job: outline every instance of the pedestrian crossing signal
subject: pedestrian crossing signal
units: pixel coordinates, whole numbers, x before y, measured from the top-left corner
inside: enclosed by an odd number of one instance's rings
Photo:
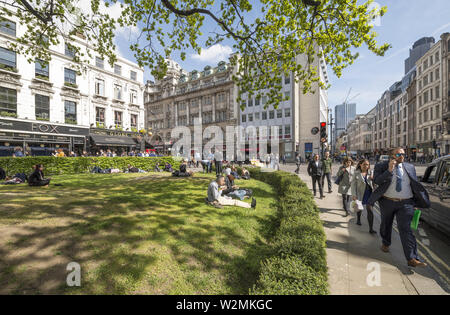
[[[321,122],[320,125],[320,137],[323,139],[327,139],[327,126],[326,122]]]

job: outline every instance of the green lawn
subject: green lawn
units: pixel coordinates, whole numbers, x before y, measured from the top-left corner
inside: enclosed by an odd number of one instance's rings
[[[269,185],[256,181],[237,181],[238,185],[252,189],[258,201],[257,210],[231,207],[220,209],[208,206],[204,202],[207,187],[213,177],[202,174],[186,179],[178,179],[155,173],[149,174],[87,174],[53,177],[52,183],[62,183],[63,187],[36,188],[23,185],[13,186],[0,186],[0,294],[34,294],[38,293],[65,294],[247,294],[257,278],[260,263],[268,254],[267,241],[275,215],[276,194]],[[66,267],[69,262],[78,262],[81,266],[82,278],[81,288],[66,287]]]

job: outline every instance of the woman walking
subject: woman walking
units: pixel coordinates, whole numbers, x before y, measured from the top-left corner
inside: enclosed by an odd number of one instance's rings
[[[345,213],[345,217],[349,215],[349,207],[351,196],[351,183],[353,175],[355,170],[353,166],[353,161],[350,157],[346,157],[343,162],[343,164],[340,168],[337,174],[338,179],[340,178],[338,193],[342,195],[343,206]]]
[[[373,174],[371,173],[369,160],[363,158],[358,164],[351,183],[351,187],[352,197],[353,201],[358,201],[362,204],[364,209],[367,211],[367,215],[369,227],[369,233],[376,234],[376,231],[373,230],[373,225],[374,217],[372,207],[367,203],[372,193],[373,189]],[[362,210],[357,209],[357,225],[361,225],[361,218]]]

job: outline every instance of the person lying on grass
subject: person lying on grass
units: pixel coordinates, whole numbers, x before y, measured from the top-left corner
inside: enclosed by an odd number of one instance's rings
[[[37,164],[34,168],[34,172],[29,176],[28,181],[29,186],[41,186],[48,187],[48,186],[50,182],[51,178],[47,178],[47,179],[44,178],[44,174],[43,172],[44,168],[42,164]]]
[[[129,164],[127,168],[127,172],[130,173],[145,173],[147,172],[136,167],[133,167]]]
[[[234,206],[246,208],[256,208],[256,199],[252,197],[252,201],[251,205],[243,201],[239,200],[235,200],[230,197],[224,196],[222,195],[222,191],[220,188],[225,186],[225,180],[224,176],[219,175],[216,180],[211,182],[209,185],[207,193],[208,194],[207,198],[207,203],[217,208],[223,208],[223,206]]]

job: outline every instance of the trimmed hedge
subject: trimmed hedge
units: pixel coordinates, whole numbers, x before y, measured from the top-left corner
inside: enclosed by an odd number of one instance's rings
[[[18,158],[8,157],[0,157],[0,167],[4,169],[8,175],[13,175],[19,173],[24,173],[29,174],[32,170],[32,166],[38,164],[43,164],[45,169],[44,171],[46,175],[55,175],[89,173],[95,165],[103,169],[114,168],[124,170],[129,164],[146,171],[153,171],[157,161],[162,167],[167,162],[171,164],[174,169],[178,169],[180,165],[180,161],[170,157],[22,157]]]
[[[319,210],[308,187],[298,176],[285,172],[263,172],[258,168],[248,168],[252,178],[268,183],[277,190],[279,197],[279,202],[277,206],[277,214],[276,231],[270,242],[270,246],[272,250],[272,256],[265,260],[261,266],[259,278],[250,293],[260,295],[321,295],[328,294],[326,249],[326,237],[323,229],[323,225],[319,217]]]

